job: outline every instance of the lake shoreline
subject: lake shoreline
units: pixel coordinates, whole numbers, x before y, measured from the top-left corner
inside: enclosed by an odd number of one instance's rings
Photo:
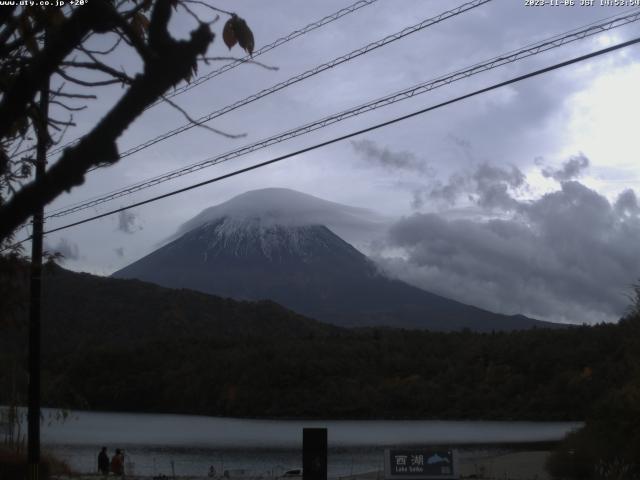
[[[96,469],[98,453],[103,445],[107,447],[109,457],[118,448],[125,450],[126,471],[147,478],[162,475],[168,476],[195,477],[206,475],[212,465],[219,475],[226,471],[252,471],[255,477],[272,478],[301,465],[302,432],[305,427],[328,428],[328,474],[332,479],[383,469],[385,448],[405,447],[418,448],[448,447],[459,450],[461,459],[470,460],[508,455],[534,456],[551,450],[571,431],[583,425],[575,422],[425,421],[408,420],[384,421],[359,420],[323,421],[242,420],[236,418],[103,412],[71,411],[64,422],[55,421],[55,411],[44,409],[45,419],[51,412],[53,421],[46,421],[42,429],[42,442],[44,449],[68,464],[74,472],[92,472]]]
[[[491,416],[483,418],[473,417],[430,417],[408,416],[371,417],[367,416],[250,416],[227,416],[211,414],[175,411],[125,410],[88,410],[80,408],[66,408],[43,406],[41,409],[53,412],[63,412],[86,413],[152,415],[163,416],[173,416],[254,421],[295,422],[371,421],[392,422],[397,421],[401,422],[408,421],[443,422],[482,422],[537,423],[584,423],[585,419],[575,418],[564,418],[514,417]],[[17,407],[26,411],[27,405]],[[8,407],[4,405],[0,405],[0,409]]]
[[[550,476],[545,469],[545,465],[550,453],[549,451],[521,451],[486,456],[479,458],[460,459],[459,473],[461,479],[467,478],[482,479],[497,478],[515,480],[535,478],[539,480],[549,480]],[[260,475],[234,476],[226,477],[222,476],[210,477],[203,475],[178,475],[174,476],[130,475],[119,477],[114,475],[90,474],[78,474],[52,475],[50,480],[189,480],[279,480],[283,477]],[[350,475],[328,476],[329,480],[384,480],[384,470],[375,470]]]

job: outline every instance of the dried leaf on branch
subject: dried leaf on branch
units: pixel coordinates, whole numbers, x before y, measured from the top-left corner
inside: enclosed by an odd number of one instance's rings
[[[225,24],[223,30],[223,41],[230,50],[237,42],[249,55],[252,55],[254,48],[254,38],[251,30],[244,19],[234,14],[233,14]]]

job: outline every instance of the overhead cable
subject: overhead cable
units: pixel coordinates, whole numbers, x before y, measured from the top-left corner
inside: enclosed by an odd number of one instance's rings
[[[252,55],[248,55],[227,64],[205,75],[196,78],[188,84],[176,89],[164,98],[172,98],[190,90],[238,66],[270,51],[292,40],[323,26],[333,22],[344,16],[370,5],[379,0],[360,0],[353,4],[308,25],[299,30],[295,30],[287,35],[278,39],[277,40],[254,51]],[[160,98],[154,105],[165,101]]]
[[[559,63],[501,82],[411,113],[341,136],[256,164],[182,188],[116,209],[59,227],[48,230],[43,234],[49,234],[70,228],[150,203],[214,183],[291,158],[344,140],[394,124],[464,100],[506,86],[574,64],[640,43],[640,37]],[[0,252],[13,248],[31,239],[31,236],[4,248]]]
[[[281,90],[359,57],[412,34],[490,2],[493,0],[475,0],[441,13],[436,16],[422,21],[412,26],[405,28],[398,32],[385,37],[306,71],[219,109],[197,119],[193,122],[189,122],[121,152],[119,156],[123,158],[132,155],[153,145],[205,123]],[[100,168],[96,166],[89,171]]]
[[[640,43],[640,36],[622,43],[540,69],[472,92],[408,114],[341,136],[299,150],[247,167],[182,188],[123,207],[43,232],[48,234],[63,230],[99,219],[117,213],[154,202],[207,185],[276,163],[289,158],[296,156],[357,136],[409,119],[458,102],[497,89],[574,64],[612,52],[632,45]],[[28,238],[18,243],[22,243],[30,239]]]
[[[640,20],[640,9],[634,13],[561,36],[557,36],[530,45],[522,49],[513,51],[491,59],[400,91],[307,124],[275,135],[259,141],[204,160],[197,163],[168,172],[152,178],[73,205],[56,210],[48,214],[45,218],[62,217],[116,199],[179,177],[256,151],[289,139],[294,138],[379,108],[399,102],[463,79],[567,44],[608,30]]]
[[[288,34],[268,44],[253,52],[253,54],[244,56],[224,65],[217,69],[191,80],[191,82],[174,90],[145,109],[151,108],[169,99],[186,92],[224,73],[233,69],[242,64],[252,60],[286,43],[312,31],[335,21],[362,8],[371,5],[379,0],[359,0],[351,5],[337,11]],[[78,143],[80,139],[77,138],[69,142],[50,151],[50,154],[55,154],[72,145]]]

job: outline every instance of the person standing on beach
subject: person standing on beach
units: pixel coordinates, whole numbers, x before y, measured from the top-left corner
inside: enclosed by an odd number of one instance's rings
[[[109,471],[110,462],[107,453],[107,448],[103,446],[98,456],[98,471],[104,475],[108,475]]]
[[[111,470],[115,475],[124,476],[124,455],[120,449],[116,449],[116,452],[111,461]]]

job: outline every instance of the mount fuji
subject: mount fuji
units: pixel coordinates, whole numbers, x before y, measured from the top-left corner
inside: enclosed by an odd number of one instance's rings
[[[166,244],[148,255],[113,274],[117,278],[139,279],[172,288],[183,288],[243,300],[269,299],[297,312],[324,322],[342,326],[384,326],[448,331],[468,328],[476,331],[513,330],[556,325],[518,315],[512,316],[497,314],[435,295],[384,275],[371,260],[339,236],[353,237],[356,233],[371,235],[382,230],[383,218],[367,210],[334,203],[292,190],[272,188],[247,192],[219,205],[207,209],[181,226],[175,236]]]

